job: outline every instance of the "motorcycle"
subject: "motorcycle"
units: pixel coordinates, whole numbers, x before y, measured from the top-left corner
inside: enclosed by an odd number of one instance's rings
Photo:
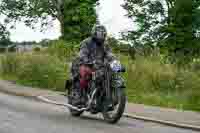
[[[126,88],[124,80],[120,74],[125,72],[125,68],[119,61],[115,60],[115,61],[105,64],[105,80],[101,82],[103,82],[103,86],[102,88],[96,87],[96,79],[95,72],[91,74],[91,79],[88,84],[88,88],[83,90],[82,90],[81,94],[84,99],[85,99],[86,103],[83,107],[77,107],[72,105],[73,96],[72,93],[72,88],[73,84],[69,81],[66,86],[69,86],[67,87],[68,101],[68,107],[72,116],[79,116],[85,111],[89,112],[92,114],[102,113],[103,115],[104,120],[109,123],[113,123],[113,124],[118,122],[122,116],[124,112],[126,103],[126,99],[125,88]]]

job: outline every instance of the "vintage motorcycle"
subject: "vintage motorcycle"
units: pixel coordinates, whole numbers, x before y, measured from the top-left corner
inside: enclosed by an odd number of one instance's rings
[[[88,88],[83,90],[81,90],[82,97],[85,99],[86,103],[83,107],[76,107],[72,105],[73,96],[72,95],[72,86],[73,86],[72,82],[68,81],[67,85],[68,101],[68,107],[70,111],[72,116],[79,116],[85,111],[89,112],[92,114],[102,113],[105,121],[109,123],[117,123],[120,119],[122,116],[124,112],[126,103],[126,99],[125,88],[126,88],[124,80],[120,74],[125,72],[125,68],[119,61],[115,60],[114,62],[108,63],[105,64],[106,71],[105,72],[105,79],[102,88],[97,88],[96,85],[96,79],[95,72],[91,74],[91,79],[88,84]],[[107,102],[107,101],[111,101],[112,102]]]

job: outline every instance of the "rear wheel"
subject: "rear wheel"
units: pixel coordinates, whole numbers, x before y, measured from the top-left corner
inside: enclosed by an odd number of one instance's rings
[[[126,96],[124,88],[117,88],[116,90],[112,92],[114,94],[112,94],[113,96],[112,101],[114,105],[114,109],[112,111],[108,111],[107,108],[108,107],[104,107],[103,115],[104,119],[105,120],[109,123],[113,124],[118,122],[122,116],[124,112],[126,104]]]

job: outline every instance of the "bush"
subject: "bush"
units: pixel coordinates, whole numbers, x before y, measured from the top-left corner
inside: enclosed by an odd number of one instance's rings
[[[52,41],[49,45],[48,49],[45,51],[49,54],[53,56],[56,56],[60,58],[61,59],[66,59],[69,60],[67,61],[72,60],[73,57],[77,55],[76,54],[79,48],[79,44],[77,44],[73,42],[67,42],[62,40],[58,40],[56,41]]]
[[[2,75],[9,74],[16,74],[19,63],[19,61],[20,61],[18,57],[19,57],[19,55],[11,53],[7,53],[7,54],[1,56],[1,60],[0,61],[1,61],[0,65],[1,63],[1,67],[0,71]]]
[[[41,51],[41,48],[40,47],[36,47],[33,49],[36,53],[37,52]]]

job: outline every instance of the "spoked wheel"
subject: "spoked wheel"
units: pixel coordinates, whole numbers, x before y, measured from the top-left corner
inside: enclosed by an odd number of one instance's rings
[[[114,107],[115,108],[111,111],[108,110],[107,107],[104,107],[103,116],[105,120],[109,123],[113,124],[118,122],[122,116],[124,112],[126,104],[126,95],[124,89],[125,88],[116,88],[116,90],[112,92],[112,100]]]

